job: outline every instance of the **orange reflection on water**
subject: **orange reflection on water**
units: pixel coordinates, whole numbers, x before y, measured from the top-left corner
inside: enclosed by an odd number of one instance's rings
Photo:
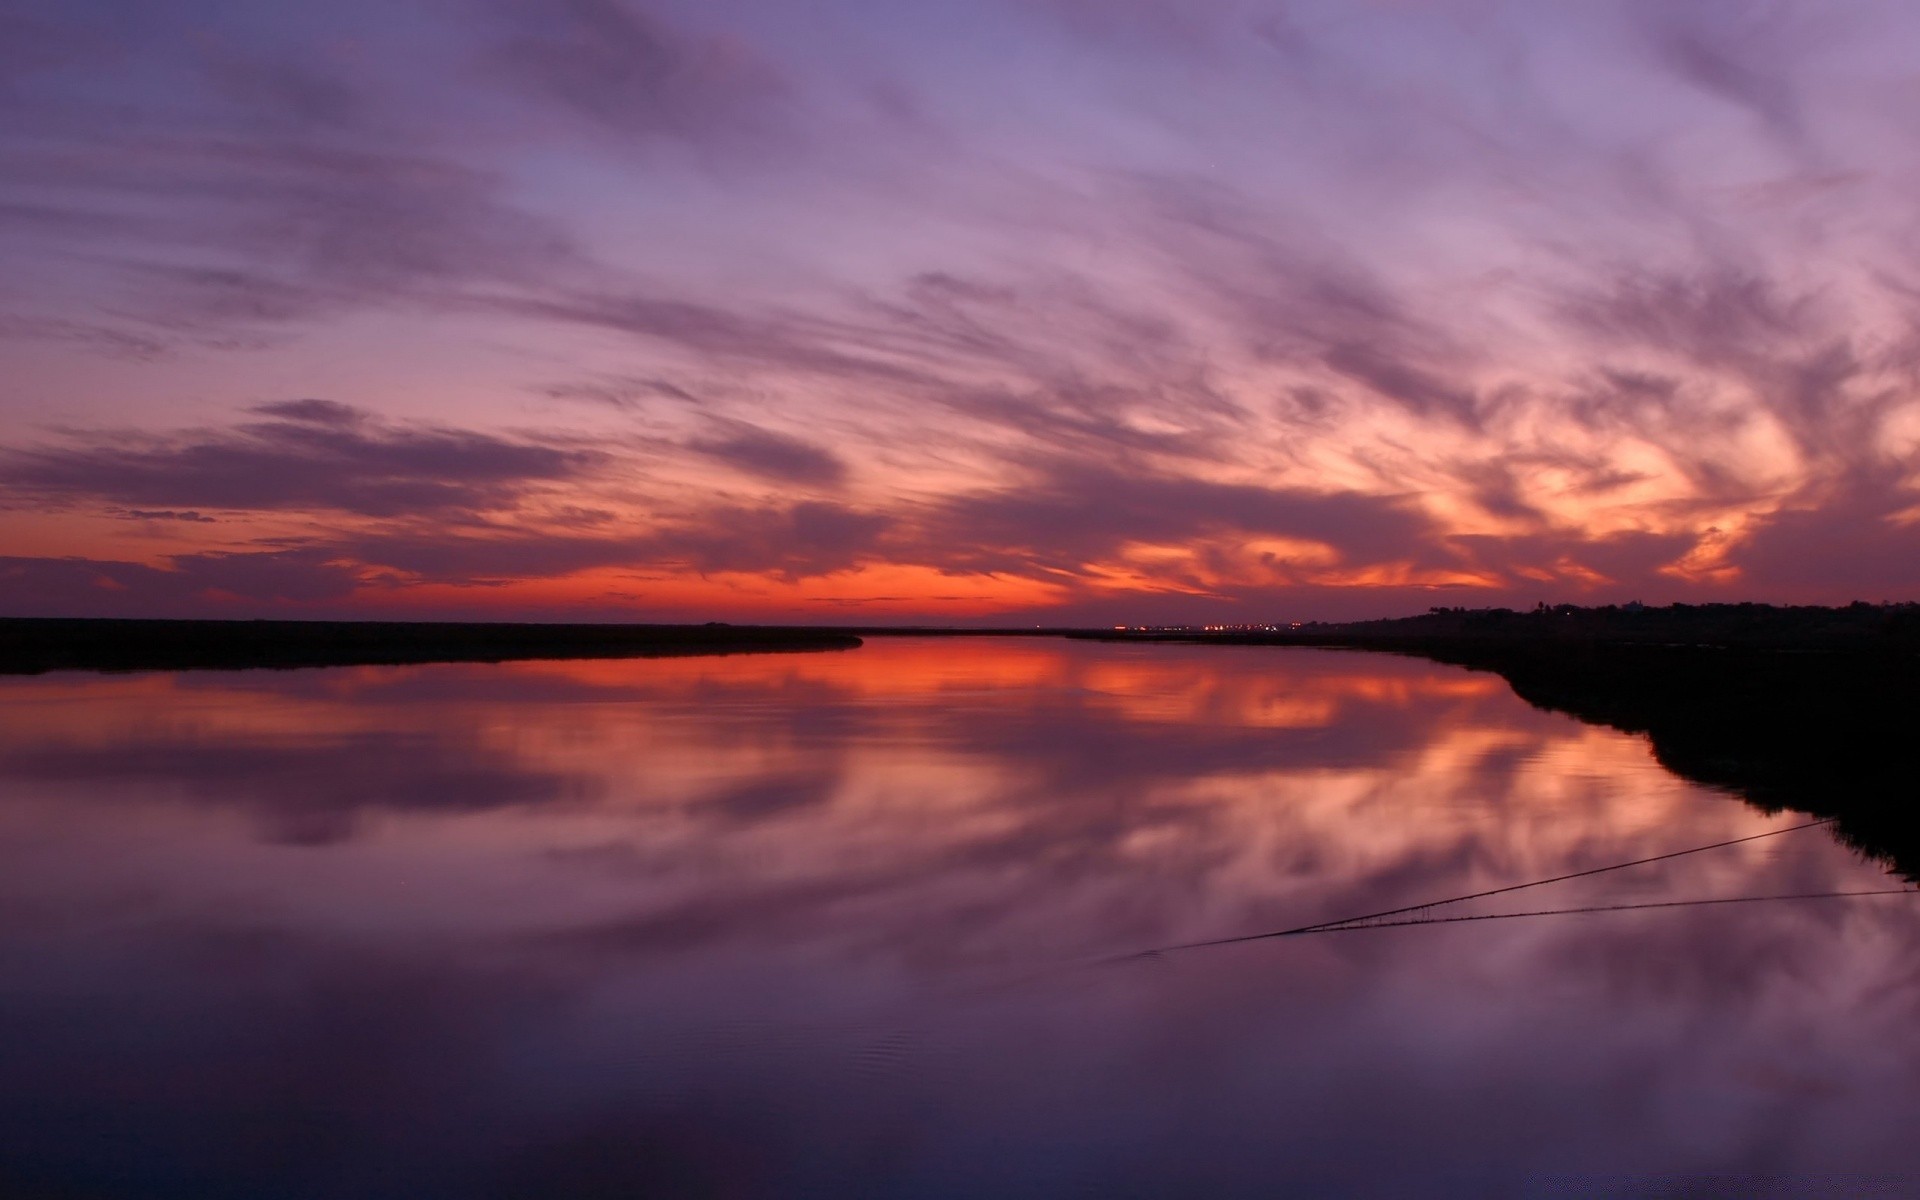
[[[1392,656],[1243,647],[1079,643],[1054,639],[898,637],[843,652],[120,677],[55,676],[6,684],[4,756],[19,795],[88,792],[91,812],[137,799],[196,822],[212,817],[289,842],[465,847],[477,876],[519,878],[545,913],[599,890],[570,875],[553,887],[550,855],[658,863],[645,884],[610,886],[619,903],[671,907],[731,886],[843,895],[877,873],[902,911],[987,904],[1015,878],[1051,894],[1061,856],[1082,864],[1082,885],[1139,890],[1139,919],[1108,929],[1004,912],[1050,945],[1176,940],[1361,902],[1357,892],[1475,886],[1664,843],[1680,828],[1709,841],[1778,821],[1692,788],[1657,769],[1640,740],[1525,708],[1499,678]],[[496,919],[483,888],[474,920]]]

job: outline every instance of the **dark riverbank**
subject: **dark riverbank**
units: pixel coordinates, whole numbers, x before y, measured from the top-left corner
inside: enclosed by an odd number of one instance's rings
[[[58,619],[0,618],[0,674],[34,674],[57,670],[114,671],[322,667],[554,659],[596,659],[851,649],[863,644],[857,634],[825,629],[710,625],[701,626],[390,622]]]
[[[1839,836],[1914,880],[1920,875],[1920,605],[1782,608],[1758,605],[1710,605],[1663,608],[1545,609],[1528,613],[1447,610],[1401,620],[1308,626],[1276,632],[1085,634],[1078,636],[1339,647],[1414,655],[1502,675],[1522,698],[1537,706],[1648,737],[1658,761],[1684,778],[1730,790],[1766,812],[1787,809],[1835,819]]]

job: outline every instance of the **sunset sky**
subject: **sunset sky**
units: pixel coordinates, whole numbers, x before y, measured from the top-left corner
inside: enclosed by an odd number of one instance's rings
[[[1048,624],[1342,618],[1462,605],[1747,599],[1822,603],[1920,598],[1920,9],[1899,3],[1086,0],[341,0],[305,5],[199,0],[6,0],[0,28],[0,613],[19,615],[286,615]]]

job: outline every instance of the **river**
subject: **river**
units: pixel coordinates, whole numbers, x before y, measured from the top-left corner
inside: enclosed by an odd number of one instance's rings
[[[875,639],[854,651],[655,660],[5,678],[0,694],[0,1194],[88,1197],[1455,1196],[1905,1194],[1920,1166],[1920,903],[1879,895],[1618,910],[1619,905],[1897,889],[1899,881],[1793,813],[1769,814],[1664,772],[1641,739],[1527,707],[1497,676],[1388,655],[1263,647],[1099,644],[1040,639]],[[1419,923],[1172,949],[1387,910],[1724,842],[1719,848],[1411,914]],[[1610,910],[1445,924],[1428,918],[1569,908]]]

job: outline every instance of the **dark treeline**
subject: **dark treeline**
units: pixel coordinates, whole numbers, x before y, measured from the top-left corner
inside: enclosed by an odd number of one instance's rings
[[[1524,700],[1543,708],[1647,736],[1660,763],[1686,778],[1733,791],[1766,812],[1789,809],[1834,819],[1842,840],[1882,860],[1911,880],[1920,875],[1920,605],[1865,605],[1829,608],[1745,605],[1548,607],[1530,611],[1440,609],[1402,620],[1310,625],[1272,633],[1093,635],[1150,639],[1327,646],[1398,652],[1501,674]]]
[[[1329,634],[1340,637],[1425,638],[1702,645],[1800,650],[1901,646],[1920,652],[1920,604],[1872,604],[1857,602],[1846,607],[1778,606],[1750,603],[1648,607],[1636,604],[1592,607],[1542,605],[1532,610],[1437,608],[1409,618],[1335,624],[1309,624],[1298,627],[1301,635]]]
[[[851,649],[863,644],[858,636],[838,630],[718,625],[692,626],[401,622],[58,619],[0,618],[0,674],[27,674],[58,670],[112,671],[269,668],[555,659],[592,659],[812,650]]]

